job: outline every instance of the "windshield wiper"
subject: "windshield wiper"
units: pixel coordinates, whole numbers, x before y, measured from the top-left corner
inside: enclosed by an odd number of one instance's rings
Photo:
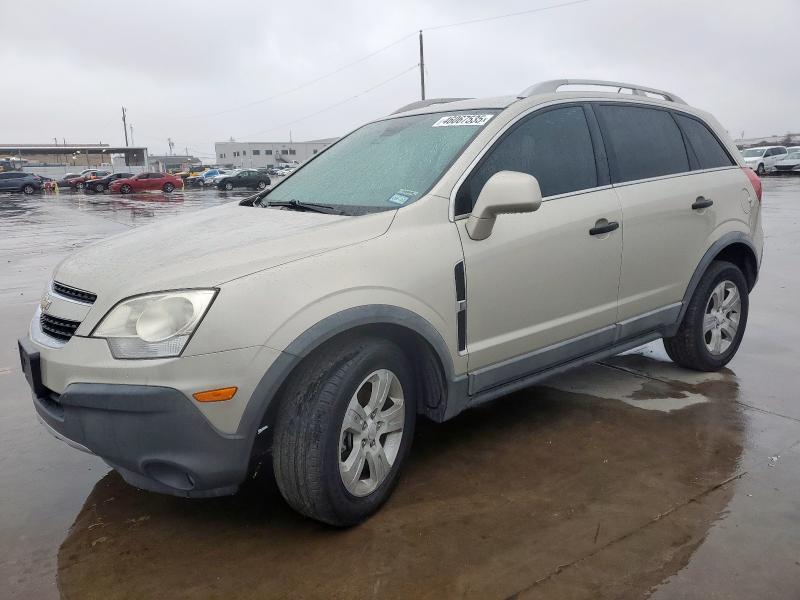
[[[286,201],[268,201],[264,203],[259,203],[260,206],[271,207],[281,207],[290,208],[296,210],[316,212],[327,214],[335,214],[340,212],[331,206],[315,203],[304,202],[293,199]]]

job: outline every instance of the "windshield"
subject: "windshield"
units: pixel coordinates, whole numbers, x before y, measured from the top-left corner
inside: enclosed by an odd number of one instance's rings
[[[269,202],[288,202],[294,200],[301,202],[324,204],[345,213],[355,213],[394,209],[413,202],[426,193],[478,132],[497,113],[495,109],[468,112],[461,111],[400,117],[368,124],[355,131],[318,156],[271,191],[265,200]]]
[[[766,149],[762,148],[756,148],[754,149],[744,150],[742,153],[743,157],[747,158],[760,157],[765,153]]]

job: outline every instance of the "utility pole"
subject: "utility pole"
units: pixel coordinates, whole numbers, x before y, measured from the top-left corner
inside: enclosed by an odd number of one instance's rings
[[[125,143],[126,147],[129,145],[128,140],[128,131],[126,121],[126,109],[123,105],[122,110],[122,116],[123,128],[125,136]]]
[[[419,52],[420,60],[419,64],[420,70],[421,94],[421,100],[426,100],[425,86],[424,63],[423,35],[422,30],[419,30]]]
[[[174,143],[171,139],[172,138],[168,138],[167,140],[169,148],[169,154],[172,155],[173,155],[173,149],[175,144]]]
[[[133,125],[131,124],[129,125],[130,133],[130,141],[131,145],[135,145],[134,137],[133,132]]]

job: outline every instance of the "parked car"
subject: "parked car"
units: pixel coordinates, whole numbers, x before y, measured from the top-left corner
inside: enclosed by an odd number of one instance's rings
[[[212,180],[216,177],[224,174],[228,171],[224,169],[209,169],[196,176],[188,177],[185,181],[187,186],[193,186],[204,187],[207,185],[213,185]]]
[[[175,189],[183,186],[183,182],[181,178],[172,174],[155,172],[145,172],[126,179],[118,179],[109,185],[110,192],[123,194],[151,190],[161,190],[167,193],[171,192]]]
[[[667,92],[613,81],[602,85],[629,93],[559,93],[564,84],[602,84],[596,81],[564,80],[540,83],[510,97],[415,103],[353,131],[272,189],[165,224],[143,227],[83,248],[59,264],[19,351],[40,419],[67,442],[100,455],[130,483],[140,488],[187,497],[230,495],[262,461],[270,460],[281,495],[301,514],[338,526],[353,525],[376,511],[392,492],[411,447],[417,414],[441,423],[465,410],[565,371],[661,338],[672,361],[691,370],[716,371],[731,361],[742,339],[762,256],[761,183],[716,119]]]
[[[84,183],[85,187],[90,190],[99,193],[101,193],[108,189],[112,182],[121,179],[126,179],[134,177],[134,173],[122,172],[117,173],[113,173]]]
[[[0,191],[22,192],[29,195],[42,189],[42,181],[40,177],[36,175],[20,171],[6,171],[0,173]]]
[[[746,165],[753,169],[757,174],[762,176],[767,173],[774,171],[775,165],[786,157],[788,153],[786,148],[782,146],[769,146],[765,147],[757,147],[741,151]]]
[[[270,185],[271,181],[267,174],[254,169],[239,169],[215,178],[215,183],[219,189],[228,191],[238,187],[244,187],[261,190]]]
[[[788,153],[784,159],[776,163],[775,166],[776,173],[800,173],[800,149]]]
[[[59,182],[59,186],[64,187],[69,187],[73,189],[83,189],[87,182],[98,178],[102,178],[111,175],[109,171],[94,169],[86,169],[76,176],[70,177],[66,176]]]

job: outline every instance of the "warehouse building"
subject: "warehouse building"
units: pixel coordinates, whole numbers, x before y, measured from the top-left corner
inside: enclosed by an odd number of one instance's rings
[[[216,160],[217,164],[232,167],[264,168],[277,167],[288,164],[305,162],[339,139],[337,137],[303,142],[240,142],[232,141],[215,143]]]

